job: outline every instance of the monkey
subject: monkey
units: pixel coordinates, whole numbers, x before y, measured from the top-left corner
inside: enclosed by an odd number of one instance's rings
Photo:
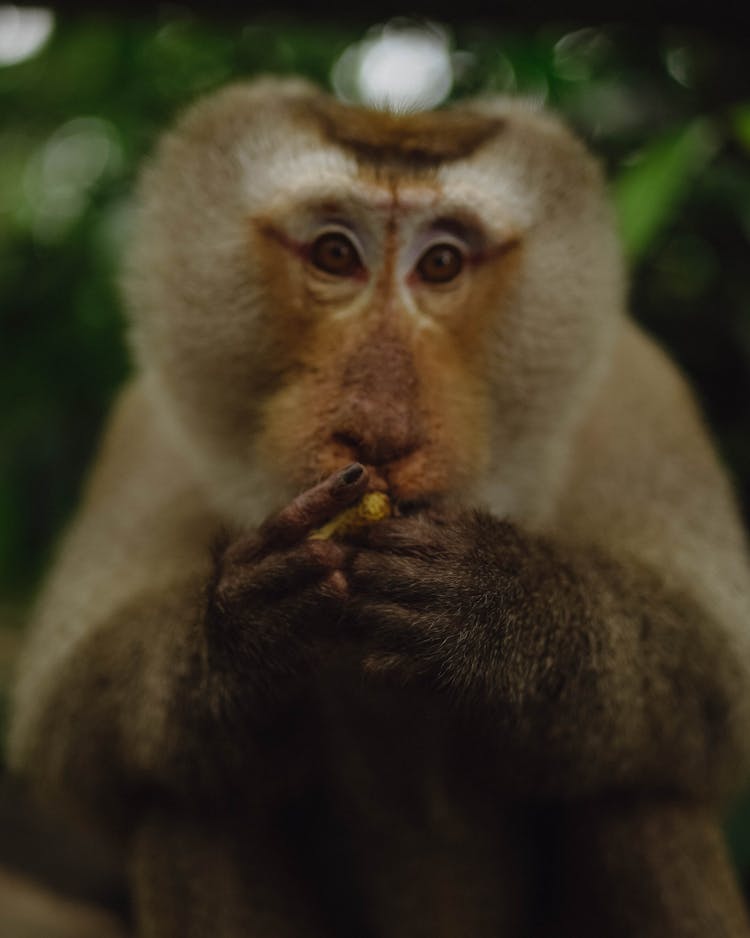
[[[41,791],[113,833],[126,854],[140,938],[317,938],[321,936],[488,938],[749,936],[748,918],[721,833],[720,813],[746,777],[750,745],[750,565],[735,495],[685,377],[629,315],[625,266],[601,166],[560,118],[512,97],[474,98],[438,111],[398,114],[342,103],[301,79],[261,78],[228,86],[193,104],[164,136],[142,174],[123,280],[135,370],[114,408],[77,515],[66,534],[34,617],[16,682],[9,744],[11,765]],[[372,491],[388,495],[392,516],[328,538],[311,537]]]

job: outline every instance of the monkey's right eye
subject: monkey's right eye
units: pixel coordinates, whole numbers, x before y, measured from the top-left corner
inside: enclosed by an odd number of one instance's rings
[[[329,232],[321,235],[314,241],[310,253],[311,262],[320,269],[332,275],[343,277],[351,276],[361,270],[363,265],[358,252],[351,240],[340,232]]]

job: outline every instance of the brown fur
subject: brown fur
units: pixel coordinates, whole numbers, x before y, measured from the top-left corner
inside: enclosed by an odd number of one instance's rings
[[[378,164],[386,162],[400,166],[437,166],[445,162],[470,157],[474,151],[503,130],[504,122],[501,118],[484,116],[453,110],[431,113],[394,114],[386,111],[376,112],[353,109],[330,98],[319,98],[312,103],[312,114],[326,136],[334,143],[351,149],[362,161]]]
[[[684,380],[626,316],[620,255],[597,164],[557,121],[501,99],[431,116],[385,117],[335,104],[304,83],[267,81],[231,88],[196,106],[165,139],[142,181],[139,226],[126,277],[138,370],[116,409],[86,493],[41,601],[19,679],[11,737],[12,764],[125,838],[142,936],[359,936],[363,938],[719,935],[746,938],[750,929],[719,831],[720,808],[748,771],[750,714],[749,574],[747,548],[732,494]],[[307,541],[307,533],[367,487],[390,490],[398,516],[341,543]],[[333,219],[358,239],[366,277],[332,278],[306,262],[312,238]],[[455,237],[472,259],[458,279],[435,289],[413,275],[424,244]],[[369,464],[350,490],[335,472],[353,458]]]

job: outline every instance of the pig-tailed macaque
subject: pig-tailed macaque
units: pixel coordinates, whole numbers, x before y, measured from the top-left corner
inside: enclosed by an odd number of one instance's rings
[[[267,79],[230,87],[200,102],[165,136],[143,175],[124,283],[137,371],[119,399],[86,491],[40,602],[18,678],[11,738],[12,763],[41,789],[117,835],[128,858],[139,938],[748,938],[750,927],[720,829],[721,813],[746,776],[750,751],[750,578],[747,549],[732,491],[683,377],[628,316],[622,256],[598,163],[557,119],[508,98],[471,101],[439,112],[397,115],[343,105],[302,81]],[[338,526],[338,518],[378,492],[384,515]]]

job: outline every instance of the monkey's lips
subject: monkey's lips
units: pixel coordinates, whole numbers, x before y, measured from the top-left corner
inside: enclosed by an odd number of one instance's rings
[[[401,516],[414,515],[431,507],[442,497],[441,493],[434,491],[430,492],[423,489],[414,490],[413,481],[408,487],[400,484],[397,474],[389,472],[389,467],[377,467],[363,463],[368,473],[369,479],[368,490],[386,493],[391,500],[394,516]]]

